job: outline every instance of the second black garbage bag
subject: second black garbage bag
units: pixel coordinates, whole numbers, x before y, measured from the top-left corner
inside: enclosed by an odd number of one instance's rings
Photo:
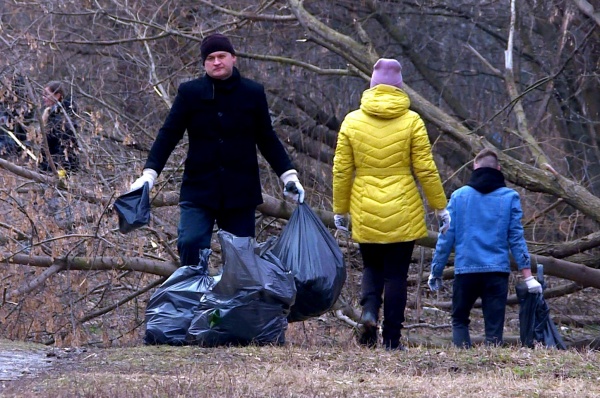
[[[273,237],[262,244],[249,237],[238,237],[222,230],[217,233],[221,246],[223,261],[223,271],[220,280],[211,291],[203,295],[188,331],[187,343],[209,347],[225,345],[270,344],[285,344],[285,334],[288,325],[287,316],[296,296],[295,282],[292,274],[270,250],[277,238]]]
[[[289,322],[303,321],[323,314],[332,309],[340,294],[346,279],[346,269],[343,255],[335,239],[314,211],[306,203],[301,203],[294,211],[272,251],[281,261],[284,265],[290,268],[294,276],[297,292],[295,303],[291,308],[288,318]]]

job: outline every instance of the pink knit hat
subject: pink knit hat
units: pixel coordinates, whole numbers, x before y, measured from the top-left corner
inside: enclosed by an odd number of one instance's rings
[[[381,58],[375,63],[370,84],[371,88],[379,84],[384,84],[402,88],[403,82],[402,74],[401,73],[402,67],[399,61],[392,59]]]

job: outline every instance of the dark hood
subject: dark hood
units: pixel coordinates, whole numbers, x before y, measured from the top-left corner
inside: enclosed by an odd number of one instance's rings
[[[494,168],[486,167],[480,167],[482,168],[475,169],[472,174],[470,180],[467,184],[469,186],[484,194],[492,192],[499,188],[506,186],[503,174],[498,170]]]

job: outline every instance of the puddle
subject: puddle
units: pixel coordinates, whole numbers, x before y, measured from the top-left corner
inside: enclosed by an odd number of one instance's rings
[[[12,381],[26,375],[31,375],[50,367],[56,358],[57,357],[46,352],[30,351],[19,349],[4,349],[0,348],[0,381]]]

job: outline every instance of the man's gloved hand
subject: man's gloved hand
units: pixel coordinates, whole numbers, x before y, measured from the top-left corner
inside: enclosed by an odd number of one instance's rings
[[[334,217],[334,223],[337,230],[347,235],[349,232],[348,225],[349,227],[349,220],[346,214],[335,214]]]
[[[140,177],[131,185],[130,190],[131,191],[138,189],[142,187],[143,187],[144,183],[148,183],[149,187],[150,191],[151,190],[157,177],[157,173],[155,170],[151,169],[144,169],[141,177]]]
[[[297,170],[292,169],[285,172],[280,176],[280,180],[283,182],[284,188],[284,196],[289,197],[298,202],[303,204],[305,193],[304,188],[300,183],[297,174]]]
[[[525,284],[526,283],[528,290],[528,292],[534,294],[538,293],[542,293],[542,289],[543,290],[541,285],[534,276],[530,276],[524,279]]]
[[[441,288],[443,283],[441,277],[436,277],[432,274],[430,274],[428,280],[428,285],[431,291],[437,291]]]
[[[450,214],[447,209],[443,209],[441,210],[436,210],[435,213],[438,219],[440,224],[439,231],[440,233],[445,234],[450,227],[450,225],[451,219]]]

